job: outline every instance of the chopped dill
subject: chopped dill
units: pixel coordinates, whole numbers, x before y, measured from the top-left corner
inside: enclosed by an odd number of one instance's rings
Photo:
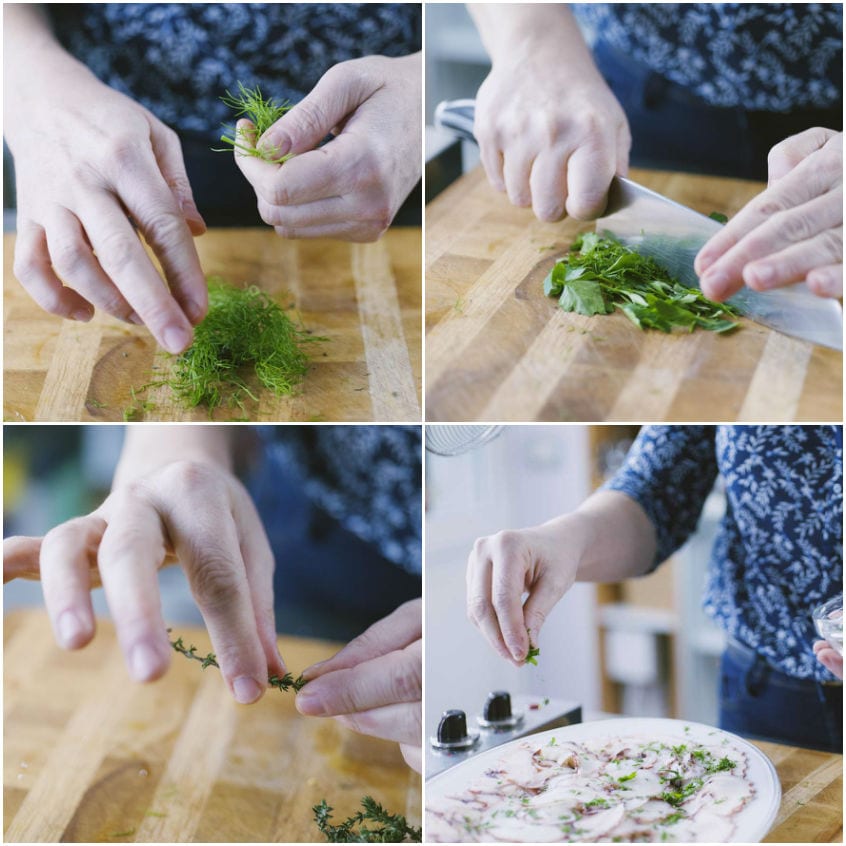
[[[192,346],[177,357],[171,377],[164,382],[187,407],[207,406],[210,413],[223,404],[238,408],[245,414],[245,399],[259,400],[247,384],[248,377],[255,376],[261,384],[277,396],[291,395],[301,383],[308,368],[309,359],[302,346],[328,339],[310,334],[287,315],[284,310],[265,293],[253,286],[242,290],[216,277],[209,278],[209,310],[205,319],[196,327]]]
[[[280,103],[271,98],[265,98],[257,84],[254,88],[245,87],[239,80],[237,94],[232,94],[228,89],[220,100],[235,113],[236,118],[246,117],[255,125],[254,140],[258,140],[270,126],[292,108],[288,100]],[[230,147],[218,148],[215,152],[227,152],[229,148],[236,149],[243,154],[260,158],[275,164],[280,164],[290,158],[292,154],[280,155],[278,150],[263,150],[254,146],[253,139],[249,139],[250,143],[245,143],[244,131],[227,125],[220,140]]]

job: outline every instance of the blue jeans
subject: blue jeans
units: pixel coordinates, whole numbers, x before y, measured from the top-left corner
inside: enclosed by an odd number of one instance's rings
[[[842,104],[830,109],[810,109],[787,112],[769,112],[711,106],[684,89],[599,41],[594,48],[594,60],[626,113],[632,134],[631,164],[638,167],[710,174],[760,180],[767,180],[767,155],[771,147],[787,137],[816,126],[838,130],[842,129]]]
[[[748,737],[838,753],[842,753],[843,692],[841,684],[825,683],[793,678],[774,669],[752,650],[739,644],[730,644],[721,659],[720,728]]]

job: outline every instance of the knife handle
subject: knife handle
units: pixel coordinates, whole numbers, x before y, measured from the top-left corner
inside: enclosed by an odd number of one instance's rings
[[[435,111],[434,120],[435,126],[449,131],[463,139],[476,142],[473,130],[475,115],[475,99],[457,99],[459,100],[443,101],[438,104]]]

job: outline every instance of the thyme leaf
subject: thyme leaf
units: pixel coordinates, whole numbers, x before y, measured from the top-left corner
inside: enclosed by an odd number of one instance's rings
[[[315,823],[328,842],[343,843],[362,842],[366,843],[387,842],[422,842],[422,829],[409,826],[404,816],[397,814],[391,814],[370,796],[364,796],[361,801],[362,809],[337,825],[330,823],[333,809],[323,798],[313,809]]]

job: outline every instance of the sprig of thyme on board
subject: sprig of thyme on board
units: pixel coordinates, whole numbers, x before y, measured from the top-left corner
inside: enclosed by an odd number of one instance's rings
[[[422,829],[409,826],[405,817],[398,814],[391,814],[370,796],[364,796],[361,801],[362,809],[344,821],[336,825],[330,822],[333,809],[324,799],[313,808],[315,823],[328,842],[341,843],[422,842]]]
[[[174,641],[169,639],[169,643],[174,650],[188,658],[200,662],[203,670],[210,666],[220,668],[219,664],[214,653],[209,653],[204,656],[199,653],[195,645],[186,646],[181,636]],[[301,674],[296,679],[289,672],[280,677],[275,674],[268,676],[268,684],[283,691],[292,689],[297,693],[307,682]],[[166,629],[170,635],[172,629]]]

